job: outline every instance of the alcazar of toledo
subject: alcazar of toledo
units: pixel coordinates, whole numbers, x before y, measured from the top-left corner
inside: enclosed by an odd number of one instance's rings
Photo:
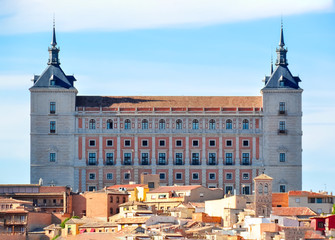
[[[75,191],[97,190],[110,185],[127,183],[131,181],[139,182],[141,174],[159,174],[161,185],[186,185],[199,184],[212,188],[223,188],[226,192],[233,191],[243,194],[253,194],[253,178],[264,172],[273,178],[273,192],[285,192],[291,190],[300,190],[302,186],[302,128],[301,124],[302,116],[301,96],[303,91],[299,86],[300,79],[289,72],[284,41],[283,28],[281,27],[279,46],[276,50],[277,54],[276,66],[264,80],[264,85],[259,96],[238,97],[226,96],[80,96],[74,85],[76,79],[71,75],[66,75],[61,69],[58,55],[59,51],[54,27],[47,69],[40,75],[34,75],[33,85],[30,89],[31,95],[31,183],[38,183],[41,177],[45,184],[68,185]]]

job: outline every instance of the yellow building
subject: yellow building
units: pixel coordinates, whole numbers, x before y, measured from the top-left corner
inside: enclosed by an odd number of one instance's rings
[[[148,185],[144,184],[131,184],[131,181],[130,184],[120,185],[116,185],[108,187],[107,189],[120,190],[125,190],[130,194],[129,199],[129,201],[133,201],[140,202],[145,201],[147,192],[149,192],[149,188]]]

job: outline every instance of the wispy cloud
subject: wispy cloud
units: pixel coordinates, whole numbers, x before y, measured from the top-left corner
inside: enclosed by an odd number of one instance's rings
[[[65,31],[84,30],[117,30],[151,28],[171,26],[196,25],[198,26],[228,22],[262,18],[274,16],[296,14],[315,11],[326,10],[332,7],[332,0],[283,0],[279,1],[261,0],[237,0],[233,1],[223,0],[171,0],[167,1],[159,0],[97,0],[93,1],[89,0],[60,0],[56,1],[46,0],[2,0],[0,14],[0,33],[15,33],[44,31],[50,29],[50,24],[53,13],[56,13],[57,24],[61,30]]]

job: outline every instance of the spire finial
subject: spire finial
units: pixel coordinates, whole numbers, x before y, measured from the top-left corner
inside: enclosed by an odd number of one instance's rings
[[[283,66],[287,66],[288,65],[286,57],[287,49],[286,50],[284,41],[283,26],[283,21],[281,17],[281,30],[280,35],[279,48],[276,49],[277,55],[277,59],[275,64],[278,66],[279,65]]]
[[[55,14],[53,17],[53,32],[51,44],[54,48],[57,44],[56,40],[55,25]]]
[[[284,40],[283,29],[283,19],[281,16],[281,28],[280,39],[279,46],[281,47],[285,46]]]
[[[271,68],[270,73],[272,76],[273,72],[273,57],[271,53]]]

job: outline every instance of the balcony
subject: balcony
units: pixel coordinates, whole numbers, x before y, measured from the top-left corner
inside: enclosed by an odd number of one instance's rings
[[[208,162],[208,165],[217,165],[216,162],[217,161],[212,161]]]
[[[181,160],[177,160],[179,161],[175,161],[174,165],[184,165],[183,161]]]
[[[200,165],[200,161],[198,161],[192,160],[191,165]]]
[[[160,162],[159,160],[158,165],[166,165],[166,162],[164,161]]]
[[[230,161],[227,161],[226,160],[225,165],[232,165],[234,164]]]
[[[149,161],[147,160],[143,160],[139,163],[142,165],[149,165]]]
[[[114,165],[114,164],[113,160],[107,160],[105,164],[106,165]]]
[[[278,115],[286,115],[286,111],[284,110],[279,110],[278,113]]]
[[[97,165],[97,162],[95,161],[90,161],[89,160],[88,165],[92,166]]]
[[[125,160],[123,163],[123,165],[132,165],[131,161],[129,161]]]
[[[286,135],[287,134],[287,130],[285,129],[278,129],[278,135]]]
[[[248,160],[243,160],[242,163],[242,165],[250,165],[250,161]]]

